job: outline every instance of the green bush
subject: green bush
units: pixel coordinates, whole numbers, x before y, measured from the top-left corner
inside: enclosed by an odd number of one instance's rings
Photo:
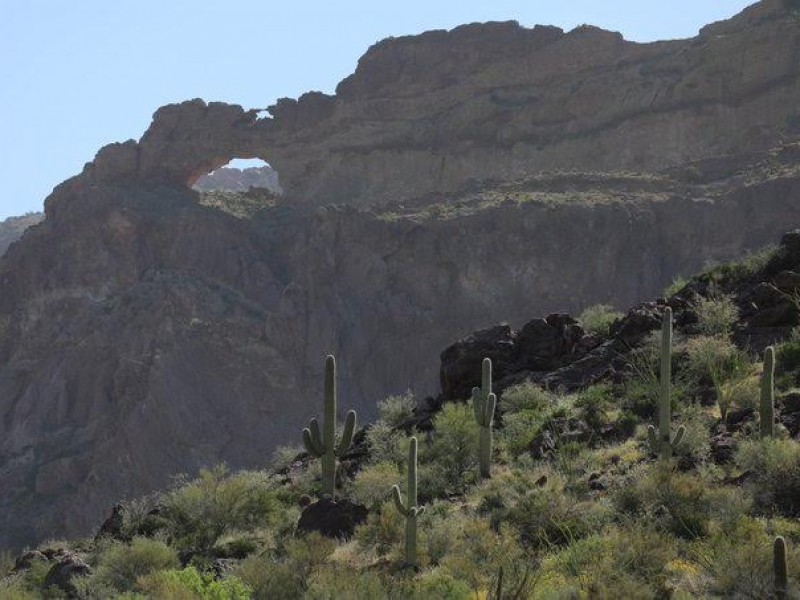
[[[542,411],[551,407],[556,401],[556,396],[533,383],[527,381],[511,387],[505,390],[500,397],[499,404],[504,415],[510,413],[515,413],[528,410],[531,411]]]
[[[623,316],[623,313],[616,311],[611,305],[598,304],[585,309],[578,318],[579,321],[586,332],[602,336],[608,336],[612,324]]]
[[[117,543],[113,543],[100,552],[97,563],[96,573],[93,577],[99,582],[119,591],[125,591],[132,590],[139,578],[154,572],[179,567],[178,553],[161,541],[144,538],[134,538],[129,545]]]
[[[169,520],[171,531],[178,546],[203,552],[210,550],[222,535],[239,530],[247,530],[270,525],[278,509],[276,494],[266,474],[261,472],[242,472],[229,475],[224,467],[217,467],[212,470],[202,470],[197,479],[178,486],[164,498],[165,514]]]
[[[201,573],[191,566],[181,570],[174,569],[157,572],[144,576],[140,578],[138,588],[149,597],[153,598],[197,600],[249,600],[251,596],[251,589],[238,578],[233,576],[218,580],[214,579],[213,575]]]
[[[421,445],[420,460],[420,496],[424,499],[431,489],[437,490],[432,496],[440,496],[442,487],[446,493],[462,493],[470,482],[474,481],[478,458],[478,443],[479,431],[470,406],[466,404],[447,403],[436,416],[434,420],[435,431],[431,440]],[[437,480],[440,476],[442,486],[426,483],[424,473],[435,472]],[[429,468],[433,465],[434,469]]]
[[[396,464],[385,462],[367,465],[358,472],[355,478],[348,488],[357,501],[365,505],[372,510],[391,498],[391,486],[397,483],[400,473]]]
[[[391,427],[396,427],[402,424],[406,420],[413,415],[413,410],[416,405],[416,401],[412,392],[408,391],[403,395],[396,395],[390,396],[378,402],[378,407],[379,419]]]
[[[370,455],[369,462],[374,464],[387,463],[395,464],[398,467],[404,465],[407,459],[407,452],[408,442],[404,433],[395,430],[384,421],[380,420],[368,426],[366,437],[367,443],[370,450]]]
[[[737,464],[742,470],[750,472],[753,480],[750,486],[753,492],[756,508],[767,514],[775,512],[791,517],[800,517],[800,444],[792,440],[767,438],[745,441],[739,445],[736,460]]]
[[[378,510],[370,511],[366,522],[356,527],[353,538],[365,549],[371,549],[381,556],[388,554],[404,539],[404,533],[405,519],[397,512],[392,501],[386,501]]]
[[[739,311],[732,299],[728,296],[719,296],[721,297],[703,298],[694,306],[698,317],[698,328],[700,332],[706,335],[717,336],[724,336],[730,333],[733,327],[738,320],[739,316]]]
[[[381,579],[375,572],[363,572],[339,565],[329,565],[314,573],[309,584],[308,589],[303,596],[304,600],[371,600],[388,597],[388,593]]]

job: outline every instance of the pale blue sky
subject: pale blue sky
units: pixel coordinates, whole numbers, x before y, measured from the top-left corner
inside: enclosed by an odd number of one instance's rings
[[[621,32],[627,40],[644,41],[690,37],[704,24],[732,16],[753,2],[742,0],[481,0],[409,0],[394,2],[352,0],[275,2],[268,0],[215,2],[203,0],[2,0],[0,19],[0,219],[38,209],[55,185],[80,171],[103,144],[141,137],[154,111],[163,104],[197,97],[240,104],[248,108],[265,107],[281,97],[295,97],[308,90],[332,91],[341,79],[354,71],[357,60],[371,44],[385,37],[418,33],[430,29],[448,29],[467,22],[514,19],[524,25],[553,24],[568,30],[585,22]]]

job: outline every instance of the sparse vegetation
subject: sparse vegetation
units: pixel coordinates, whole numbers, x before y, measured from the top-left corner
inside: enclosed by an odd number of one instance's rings
[[[623,316],[622,312],[615,311],[613,307],[605,304],[598,304],[585,309],[578,318],[579,321],[587,332],[596,334],[602,336],[607,336],[613,323]]]
[[[282,447],[275,453],[271,470],[230,472],[224,467],[204,470],[195,478],[180,477],[169,491],[124,503],[119,530],[95,541],[49,542],[39,547],[27,566],[16,568],[10,555],[2,554],[0,596],[13,599],[65,596],[47,577],[55,560],[80,560],[85,567],[69,593],[78,598],[343,599],[667,598],[709,597],[794,598],[800,590],[800,449],[792,420],[782,420],[781,410],[796,399],[800,370],[800,333],[786,329],[783,339],[765,351],[763,370],[754,351],[735,344],[732,332],[739,316],[731,297],[719,293],[724,283],[754,267],[728,266],[706,299],[693,298],[687,309],[698,317],[682,327],[670,308],[657,305],[648,318],[654,329],[663,310],[660,334],[643,331],[637,342],[614,358],[614,373],[570,390],[548,390],[528,380],[504,389],[492,381],[491,362],[486,360],[471,402],[446,402],[423,428],[410,392],[378,403],[378,419],[357,435],[353,418],[336,441],[335,371],[331,357],[326,366],[325,433],[312,423],[305,435],[310,457],[299,447]],[[347,540],[298,531],[300,511],[332,491],[330,462],[320,471],[315,457],[329,456],[337,442],[340,465],[334,464],[336,490],[366,507],[368,515]],[[597,316],[596,332],[609,331],[609,311],[604,307],[583,320],[585,328]]]

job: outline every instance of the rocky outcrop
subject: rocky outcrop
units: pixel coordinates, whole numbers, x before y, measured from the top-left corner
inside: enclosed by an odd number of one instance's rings
[[[297,100],[283,99],[265,112],[198,100],[159,108],[143,139],[104,147],[83,173],[87,180],[109,183],[137,180],[191,183],[234,158],[262,158],[281,174],[281,184],[290,195],[311,199],[316,203],[345,202],[362,206],[409,199],[431,193],[460,191],[472,180],[514,180],[545,170],[610,171],[650,171],[695,160],[770,148],[800,135],[800,117],[795,100],[800,96],[800,30],[797,13],[783,0],[762,0],[732,19],[706,27],[693,39],[643,44],[626,41],[619,34],[583,25],[567,33],[553,27],[522,28],[515,22],[465,25],[449,31],[431,31],[421,35],[387,39],[375,45],[361,58],[354,74],[340,83],[334,96],[310,92]]]
[[[45,216],[41,213],[30,213],[17,217],[12,217],[0,222],[0,257],[4,254],[7,249],[13,242],[17,241],[28,228],[39,223]]]
[[[81,174],[57,187],[46,202],[47,217],[0,259],[0,547],[18,546],[44,537],[85,535],[99,526],[95,516],[122,498],[165,487],[173,475],[224,462],[236,467],[262,466],[276,444],[298,443],[300,429],[318,406],[324,354],[339,356],[340,405],[370,419],[378,399],[413,387],[420,395],[438,388],[438,352],[467,332],[507,319],[510,341],[525,348],[527,370],[543,372],[596,356],[572,322],[556,316],[512,333],[536,314],[572,312],[599,301],[625,306],[656,294],[675,277],[764,245],[800,219],[800,145],[773,141],[794,136],[789,115],[797,97],[796,62],[788,58],[799,34],[795,16],[769,0],[691,40],[641,45],[589,27],[570,32],[505,24],[476,25],[383,42],[370,50],[333,98],[315,93],[271,107],[272,118],[226,104],[197,101],[160,108],[143,139],[105,147]],[[232,158],[261,158],[276,166],[287,194],[280,198],[253,192],[203,197],[187,186]],[[663,170],[644,174],[602,173],[632,167]]]

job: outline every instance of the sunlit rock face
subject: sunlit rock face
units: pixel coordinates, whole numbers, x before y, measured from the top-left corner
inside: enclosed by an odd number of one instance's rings
[[[515,22],[474,25],[381,42],[369,50],[333,97],[315,93],[277,103],[269,117],[234,106],[197,100],[161,108],[141,140],[104,147],[81,174],[61,184],[46,201],[47,217],[0,257],[0,547],[16,547],[48,537],[88,534],[115,501],[167,486],[172,475],[223,462],[235,467],[264,466],[277,444],[298,443],[300,430],[319,408],[324,354],[338,355],[341,410],[357,408],[363,421],[373,417],[378,399],[411,388],[421,394],[438,392],[439,351],[469,332],[507,319],[515,328],[537,316],[603,302],[621,307],[656,294],[675,277],[776,240],[800,222],[800,147],[793,141],[797,134],[799,21],[778,2],[763,2],[691,39],[639,45],[598,29],[521,28]],[[190,187],[234,158],[262,158],[279,172],[283,196],[264,191],[199,193]]]

